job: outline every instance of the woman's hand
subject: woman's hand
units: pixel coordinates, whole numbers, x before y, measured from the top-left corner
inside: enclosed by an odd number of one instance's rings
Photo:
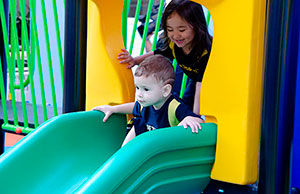
[[[121,49],[121,52],[119,53],[117,58],[120,62],[120,64],[126,64],[126,63],[128,64],[127,68],[129,69],[133,67],[135,65],[135,61],[134,59],[126,49]]]

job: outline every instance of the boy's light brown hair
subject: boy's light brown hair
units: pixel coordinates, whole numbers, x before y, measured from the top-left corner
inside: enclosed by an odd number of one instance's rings
[[[171,63],[168,59],[161,55],[153,55],[148,57],[144,60],[140,64],[135,71],[134,76],[139,77],[144,76],[146,77],[153,76],[156,80],[165,84],[169,84],[173,87],[175,76],[174,69]]]

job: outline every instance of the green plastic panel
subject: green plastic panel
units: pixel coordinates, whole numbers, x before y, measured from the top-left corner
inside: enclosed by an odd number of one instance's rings
[[[95,111],[88,112],[70,113],[53,118],[43,124],[0,157],[0,183],[1,193],[104,193],[200,193],[208,184],[212,166],[214,161],[217,125],[209,123],[202,125],[202,129],[198,134],[194,134],[188,129],[177,127],[161,129],[145,133],[135,138],[119,150],[125,135],[126,119],[124,115],[113,115],[106,123],[102,123],[103,113]]]
[[[51,119],[43,124],[23,139],[10,150],[2,155],[0,159],[0,186],[1,194],[8,193],[71,193],[88,178],[114,153],[119,149],[125,136],[125,132],[126,118],[122,115],[115,115],[108,120],[104,125],[102,122],[102,113],[95,111],[84,112],[65,114]]]

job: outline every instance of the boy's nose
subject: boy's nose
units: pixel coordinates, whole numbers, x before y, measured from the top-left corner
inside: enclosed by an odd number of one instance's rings
[[[142,97],[142,93],[139,91],[137,91],[136,94],[138,97]]]

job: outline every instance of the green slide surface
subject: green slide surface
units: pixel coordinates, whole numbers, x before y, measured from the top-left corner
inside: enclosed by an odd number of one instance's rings
[[[112,115],[106,123],[102,123],[103,113],[96,111],[63,114],[46,122],[24,138],[12,148],[0,157],[0,185],[1,193],[84,193],[199,193],[205,188],[209,181],[210,173],[214,161],[217,126],[211,123],[203,124],[202,129],[198,134],[194,134],[188,129],[181,127],[175,127],[156,130],[142,134],[131,141],[120,149],[123,140],[125,136],[126,117],[122,115]]]

